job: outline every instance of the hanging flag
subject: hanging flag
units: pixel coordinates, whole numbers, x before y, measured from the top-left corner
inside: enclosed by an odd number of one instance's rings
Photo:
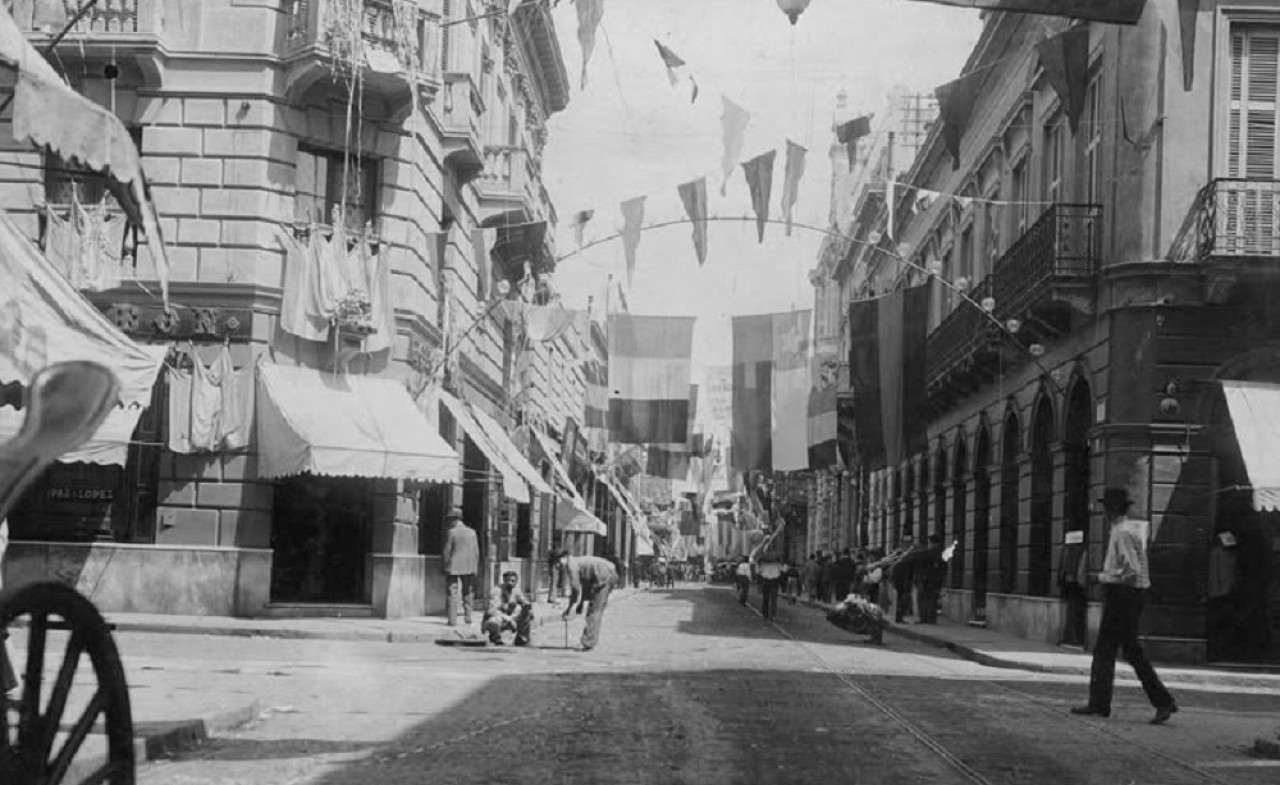
[[[788,139],[781,207],[782,213],[785,220],[785,235],[790,236],[792,232],[792,219],[793,209],[799,195],[799,183],[804,173],[807,148],[797,144]]]
[[[594,48],[596,29],[601,22],[603,15],[603,0],[576,0],[578,23],[578,36],[583,58],[581,77],[581,88],[585,89],[587,82],[587,66]]]
[[[851,120],[836,127],[837,140],[846,146],[849,171],[853,170],[856,159],[856,144],[858,140],[870,134],[871,130],[870,124],[874,115],[866,115]]]
[[[731,464],[738,471],[805,469],[808,465],[808,401],[811,384],[809,366],[809,330],[811,312],[807,310],[786,313],[733,317],[733,351],[732,433]]]
[[[886,296],[853,302],[850,307],[850,380],[854,395],[855,432],[859,451],[871,469],[896,465],[908,456],[926,448],[928,413],[926,382],[926,345],[931,287],[930,283],[897,290]]]
[[[686,442],[689,427],[689,391],[694,317],[637,316],[628,314],[611,314],[609,318],[608,340],[609,344],[609,429],[611,441],[629,444]]]
[[[887,180],[885,197],[887,206],[886,235],[891,239],[895,239],[895,224],[896,194],[897,183],[892,180]]]
[[[550,264],[546,251],[546,237],[548,226],[546,220],[495,227],[491,230],[497,234],[490,251],[502,260],[509,273],[525,265],[529,274],[537,275],[547,270]],[[488,283],[488,274],[484,276],[486,290]]]
[[[492,277],[492,254],[498,239],[497,229],[491,228],[475,228],[472,232],[472,242],[473,258],[478,269],[477,282],[477,300],[486,301],[488,297],[488,286]],[[447,244],[448,232],[442,233]]]
[[[1147,0],[914,0],[950,6],[994,10],[1007,12],[1062,16],[1083,20],[1123,24],[1136,24],[1142,15]]]
[[[837,400],[838,378],[838,363],[834,354],[814,355],[811,376],[811,387],[808,403],[808,469],[823,469],[838,466],[837,444],[838,437]]]
[[[1089,42],[1090,32],[1088,26],[1080,26],[1051,37],[1037,44],[1036,50],[1047,80],[1058,95],[1063,105],[1067,107],[1069,126],[1073,135],[1077,134],[1085,103],[1089,74]]]
[[[686,65],[685,61],[656,39],[654,42],[661,58],[666,68],[669,81],[673,88],[677,87],[681,74],[677,72]],[[695,103],[698,93],[698,87],[695,80],[685,71],[685,75],[691,86],[691,103]]]
[[[589,359],[583,363],[582,368],[585,384],[583,422],[582,432],[590,448],[597,452],[603,452],[607,443],[608,429],[608,373],[606,364],[595,359]]]
[[[946,147],[952,157],[953,169],[958,169],[960,164],[960,143],[967,125],[972,107],[982,83],[990,69],[983,69],[970,73],[936,88],[935,95],[939,104],[939,115],[943,125],[942,133]]]
[[[723,134],[723,151],[722,166],[723,180],[720,192],[723,197],[727,192],[727,183],[739,158],[745,135],[745,131],[750,119],[749,112],[722,95],[722,112],[721,119]]]
[[[810,356],[810,334],[811,310],[773,315],[773,368],[771,384],[771,468],[775,470],[800,470],[808,468],[808,404],[811,387]]]
[[[1199,0],[1178,0],[1182,56],[1184,91],[1191,91],[1194,83],[1194,71],[1195,43],[1200,5]]]
[[[705,178],[698,179],[678,186],[678,192],[686,212],[693,226],[692,236],[696,254],[700,265],[705,264],[707,251],[708,215],[706,188]]]
[[[574,214],[570,221],[570,225],[574,233],[575,243],[580,252],[583,246],[584,232],[586,224],[594,217],[594,210],[583,210]]]
[[[777,150],[771,150],[742,164],[757,221],[759,243],[762,243],[766,223],[769,218],[769,206],[771,194],[773,169]]]
[[[694,464],[693,460],[697,454],[695,448],[698,435],[690,427],[688,437],[684,443],[674,444],[649,444],[647,450],[645,473],[650,475],[680,481],[688,481]],[[697,415],[698,385],[692,383],[689,388],[689,420],[691,424],[696,421]]]
[[[621,211],[624,219],[623,240],[628,285],[631,284],[636,263],[636,252],[640,239],[644,216],[645,202],[646,196],[640,196],[621,202]]]

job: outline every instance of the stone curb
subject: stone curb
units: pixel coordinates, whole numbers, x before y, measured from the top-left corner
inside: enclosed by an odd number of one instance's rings
[[[1039,673],[1087,677],[1091,674],[1089,666],[1051,665],[1025,662],[1010,658],[993,655],[968,645],[948,640],[944,637],[923,632],[916,628],[891,622],[886,624],[885,632],[948,650],[967,660],[990,667]],[[1280,677],[1261,678],[1207,671],[1193,673],[1163,670],[1160,676],[1165,683],[1187,686],[1211,686],[1245,688],[1280,689]],[[801,598],[800,603],[824,611],[830,610],[832,606]],[[1137,682],[1136,678],[1117,671],[1117,680]]]
[[[263,711],[263,704],[255,699],[249,704],[225,711],[212,713],[196,719],[159,722],[135,722],[134,748],[136,761],[140,765],[149,761],[195,748],[208,739],[210,735],[234,729],[251,721]],[[107,759],[105,752],[92,755],[79,757],[72,762],[65,777],[65,781],[72,782],[85,780],[95,771],[105,764]]]

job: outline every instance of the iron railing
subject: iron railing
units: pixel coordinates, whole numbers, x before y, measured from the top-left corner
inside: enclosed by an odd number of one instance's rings
[[[287,28],[288,48],[292,51],[314,46],[326,49],[336,57],[353,54],[337,50],[352,49],[352,45],[344,45],[343,37],[358,28],[365,55],[372,65],[373,56],[389,56],[404,68],[414,72],[435,72],[438,58],[438,44],[433,33],[437,26],[429,24],[429,19],[416,5],[392,0],[294,0]]]
[[[1176,262],[1198,262],[1210,259],[1221,259],[1261,257],[1280,257],[1280,180],[1247,180],[1239,178],[1217,178],[1204,186],[1198,193],[1170,250],[1169,259]]]
[[[98,0],[71,29],[69,36],[100,34],[154,32],[158,29],[157,0]],[[61,13],[50,13],[53,3],[9,3],[16,24],[22,31],[58,35],[74,15],[76,4]]]

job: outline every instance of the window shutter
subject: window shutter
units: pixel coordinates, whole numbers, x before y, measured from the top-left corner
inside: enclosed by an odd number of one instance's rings
[[[442,73],[451,72],[450,64],[451,36],[452,26],[448,24],[451,20],[451,0],[442,0],[441,13],[441,69]]]
[[[1230,113],[1228,125],[1228,169],[1231,176],[1249,179],[1273,179],[1277,177],[1276,165],[1277,83],[1280,76],[1280,32],[1243,28],[1233,34],[1230,79]]]

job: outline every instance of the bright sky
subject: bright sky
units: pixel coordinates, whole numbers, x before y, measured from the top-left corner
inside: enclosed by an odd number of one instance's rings
[[[846,90],[851,112],[882,114],[895,86],[926,93],[957,76],[982,27],[977,11],[902,0],[814,0],[793,28],[774,0],[605,0],[603,21],[587,71],[587,86],[580,88],[582,60],[575,5],[562,1],[553,12],[573,90],[568,108],[553,117],[542,171],[561,220],[557,243],[561,256],[577,247],[568,221],[578,210],[596,210],[584,233],[586,242],[617,233],[623,226],[619,203],[646,194],[645,225],[686,217],[676,186],[706,175],[711,216],[754,216],[742,168],[735,165],[722,197],[722,94],[752,114],[739,162],[776,148],[770,216],[779,220],[787,138],[809,148],[794,221],[828,227],[832,125],[838,91]],[[729,316],[812,308],[813,291],[806,276],[815,267],[823,234],[796,227],[788,238],[781,224],[766,224],[764,243],[758,243],[755,221],[710,223],[706,266],[699,269],[688,223],[644,232],[639,245],[634,280],[628,284],[621,240],[605,242],[559,263],[556,282],[567,308],[585,308],[589,295],[601,302],[609,273],[624,284],[632,313],[699,316],[694,358],[696,366],[729,363]],[[684,59],[701,92],[692,106],[687,83],[672,87],[653,41],[657,39]]]

